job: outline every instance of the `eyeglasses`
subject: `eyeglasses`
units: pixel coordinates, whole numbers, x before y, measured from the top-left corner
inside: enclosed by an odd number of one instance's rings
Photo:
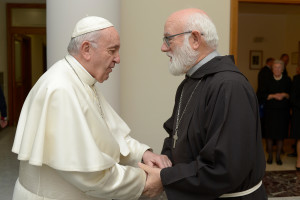
[[[168,36],[163,37],[163,41],[167,44],[168,47],[170,47],[170,42],[169,44],[170,39],[176,36],[184,34],[190,33],[193,31],[186,31],[188,32],[183,32],[181,33]]]

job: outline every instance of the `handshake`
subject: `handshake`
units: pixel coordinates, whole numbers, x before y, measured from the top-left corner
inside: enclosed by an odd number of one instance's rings
[[[172,167],[172,164],[168,157],[164,155],[159,155],[155,154],[150,151],[146,151],[143,156],[143,160],[144,164],[140,163],[138,164],[140,168],[144,170],[147,176],[146,181],[146,182],[142,195],[151,198],[156,196],[162,193],[163,192],[163,188],[160,176],[160,173],[161,169],[168,167]]]

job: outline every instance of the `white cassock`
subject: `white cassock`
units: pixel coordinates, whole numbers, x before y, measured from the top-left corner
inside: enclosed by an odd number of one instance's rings
[[[30,92],[23,106],[18,124],[12,151],[18,154],[20,165],[19,177],[15,186],[13,200],[42,199],[66,199],[71,200],[94,199],[136,199],[142,194],[146,179],[144,171],[137,167],[137,163],[141,161],[142,156],[149,146],[140,143],[129,136],[130,129],[105,100],[95,85],[96,81],[77,61],[74,57],[68,55],[63,59],[57,62],[40,78]]]

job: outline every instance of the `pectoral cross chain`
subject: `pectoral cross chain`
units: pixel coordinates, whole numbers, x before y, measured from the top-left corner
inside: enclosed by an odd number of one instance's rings
[[[184,88],[183,89],[181,93],[180,99],[179,102],[177,116],[176,121],[176,125],[175,132],[172,138],[173,138],[173,148],[177,147],[176,146],[176,143],[178,139],[178,131],[179,125],[183,116],[190,101],[195,91],[202,79],[200,79],[192,92],[189,98],[181,115],[181,118],[180,115],[180,111],[182,100],[182,99]]]
[[[178,139],[177,132],[177,130],[176,130],[174,135],[173,136],[173,148],[175,148],[177,139]]]

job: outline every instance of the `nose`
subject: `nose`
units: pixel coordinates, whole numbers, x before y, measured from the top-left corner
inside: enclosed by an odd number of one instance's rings
[[[120,54],[118,53],[114,59],[114,62],[118,64],[120,63]]]
[[[167,46],[166,42],[163,42],[162,47],[161,45],[161,50],[162,52],[166,52],[169,51],[170,47]]]

